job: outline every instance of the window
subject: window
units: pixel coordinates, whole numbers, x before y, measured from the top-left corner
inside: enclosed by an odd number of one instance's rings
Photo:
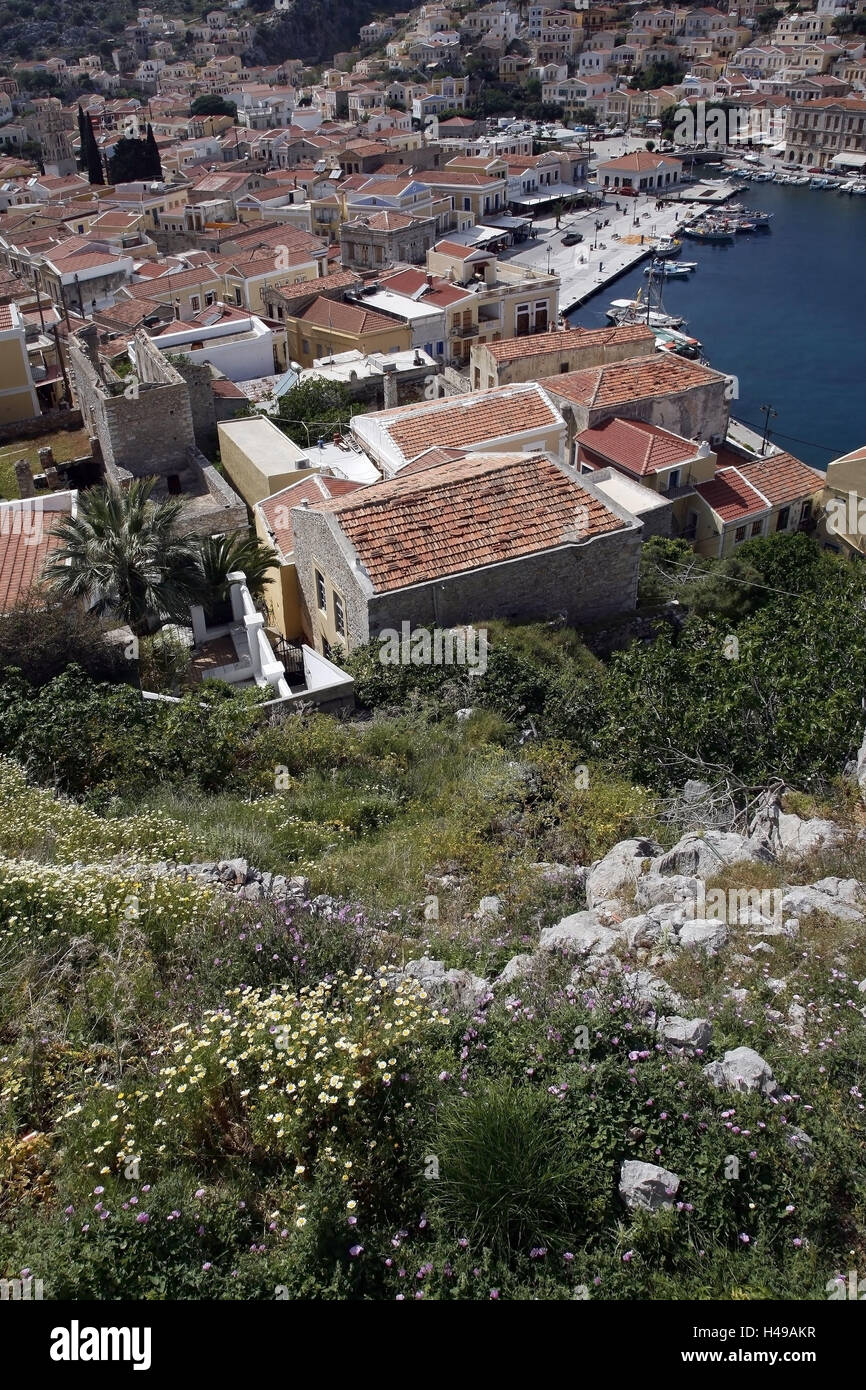
[[[241,288],[235,288],[235,300],[237,306],[242,306],[242,292]]]
[[[761,535],[763,530],[763,521],[760,520],[752,523],[751,534],[754,537]]]
[[[790,513],[790,507],[785,507],[778,513],[776,528],[777,531],[782,531],[787,529],[789,523]]]
[[[333,591],[334,619],[334,625],[336,633],[340,636],[345,637],[346,633],[345,606],[342,599],[335,589]]]
[[[679,486],[680,478],[680,469],[673,469],[668,476],[668,490],[673,490]]]
[[[199,312],[201,305],[199,296],[195,295],[190,297],[190,305],[193,312]]]
[[[216,296],[214,292],[207,292],[205,296],[205,302],[206,306],[210,306],[214,304]]]
[[[735,543],[739,543],[746,539],[746,526],[739,526],[735,532]]]
[[[318,570],[314,570],[317,603],[319,608],[322,613],[327,613],[327,596],[325,582],[324,578]]]

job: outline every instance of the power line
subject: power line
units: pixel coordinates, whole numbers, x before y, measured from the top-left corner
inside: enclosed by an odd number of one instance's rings
[[[730,582],[753,588],[758,588],[787,597],[798,599],[806,596],[806,591],[788,591],[747,579],[743,579],[711,569],[699,571],[702,577],[714,576],[726,582]],[[691,570],[693,566],[688,563],[666,559],[662,561],[653,559],[653,564],[663,577],[668,577],[660,566],[663,564]]]
[[[771,429],[771,436],[789,440],[806,446],[815,448],[839,455],[844,454],[848,450],[841,448],[836,448],[836,446],[830,446],[825,443],[818,443],[814,441],[809,441],[793,436],[788,435],[778,430]],[[756,430],[761,431],[765,428],[763,425],[758,425],[754,422],[743,420],[743,423]]]

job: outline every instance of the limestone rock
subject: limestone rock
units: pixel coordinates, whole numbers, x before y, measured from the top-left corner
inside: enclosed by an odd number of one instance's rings
[[[759,1092],[766,1096],[772,1095],[779,1089],[769,1064],[752,1048],[740,1047],[725,1053],[721,1062],[715,1061],[704,1067],[703,1071],[712,1085],[719,1089],[726,1089],[741,1092]]]
[[[715,919],[699,919],[686,923],[680,930],[677,939],[680,946],[685,948],[702,950],[710,954],[715,954],[727,943],[729,936],[727,925]]]
[[[704,1051],[710,1044],[712,1036],[712,1028],[710,1022],[703,1018],[688,1019],[677,1015],[661,1017],[658,1023],[658,1031],[668,1050],[690,1054],[698,1050]]]
[[[569,954],[585,954],[591,952],[597,955],[609,952],[619,939],[617,932],[601,924],[596,913],[585,910],[567,916],[555,925],[542,930],[539,940],[539,949],[546,952],[563,951]]]
[[[651,859],[661,853],[661,847],[653,841],[645,839],[630,839],[618,843],[599,861],[590,869],[586,879],[587,904],[592,907],[604,899],[616,899],[619,892],[633,885],[643,871],[643,861]]]
[[[619,1186],[619,1193],[625,1205],[631,1210],[642,1209],[651,1212],[671,1208],[680,1186],[680,1178],[671,1171],[657,1165],[635,1160],[625,1160],[621,1166]]]
[[[770,857],[768,851],[738,833],[710,829],[702,832],[690,832],[683,836],[673,848],[652,862],[651,870],[660,874],[673,875],[695,876],[705,879],[718,873],[728,865]]]
[[[623,977],[623,993],[634,1000],[641,1012],[678,1013],[684,1006],[684,1002],[676,992],[665,981],[648,970],[639,970],[625,973]]]
[[[802,857],[818,850],[835,848],[844,841],[844,833],[839,826],[829,820],[819,818],[803,819],[796,815],[780,812],[777,823],[779,846],[783,854]]]

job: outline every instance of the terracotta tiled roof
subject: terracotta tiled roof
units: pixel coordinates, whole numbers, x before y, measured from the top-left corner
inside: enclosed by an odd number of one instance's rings
[[[655,341],[655,334],[644,324],[627,324],[608,328],[592,329],[573,328],[560,331],[550,331],[487,343],[486,348],[497,362],[510,362],[529,356],[567,349],[590,349],[607,345]]]
[[[353,481],[333,478],[319,474],[313,474],[308,477],[290,485],[260,501],[259,506],[276,546],[283,558],[288,558],[294,551],[294,541],[291,518],[291,508],[300,506],[304,503],[314,503],[346,496],[364,485]]]
[[[504,182],[504,176],[489,176],[463,169],[441,169],[439,170],[419,170],[415,176],[416,181],[425,184],[468,187],[477,188],[495,188]]]
[[[681,166],[682,161],[667,155],[656,154],[645,151],[637,151],[613,159],[599,161],[598,168],[629,173],[638,173],[655,172],[660,166],[672,164]]]
[[[26,516],[19,528],[4,515],[5,525],[0,526],[0,612],[7,612],[19,601],[26,597],[33,586],[39,581],[44,564],[50,552],[57,548],[59,541],[50,528],[50,514],[45,514],[40,519],[46,523],[45,529],[38,540],[34,538],[37,533],[32,529],[33,516]],[[4,514],[8,509],[12,514],[12,509],[3,508]]]
[[[608,462],[622,467],[634,475],[641,477],[695,458],[699,447],[693,442],[647,423],[613,417],[597,427],[588,429],[578,434],[577,441],[580,446]]]
[[[430,447],[469,447],[539,429],[556,430],[561,424],[561,417],[536,383],[523,383],[431,402],[405,406],[395,410],[369,413],[365,418],[380,424],[407,461],[413,459]]]
[[[396,320],[359,305],[352,305],[319,296],[297,316],[300,321],[315,326],[332,329],[338,332],[357,334],[383,332],[388,330],[401,331],[404,326]]]
[[[436,243],[433,250],[437,253],[452,257],[461,261],[476,257],[487,259],[491,258],[492,253],[484,251],[479,247],[461,243],[457,243],[446,240],[442,240]]]
[[[12,329],[14,325],[13,323],[12,308],[10,304],[0,305],[0,331],[8,331]]]
[[[767,501],[746,480],[738,468],[724,468],[719,470],[711,481],[695,485],[695,490],[725,522],[740,521],[763,514],[769,509]]]
[[[318,295],[324,292],[330,293],[337,290],[350,288],[362,284],[361,276],[350,270],[341,270],[313,280],[267,287],[264,293],[269,297],[276,297],[288,300],[296,299],[306,294]]]
[[[668,395],[698,386],[726,381],[722,374],[697,362],[667,354],[658,354],[652,357],[636,359],[584,369],[543,379],[540,384],[552,394],[576,403],[592,407],[616,406],[637,399]]]
[[[438,466],[466,456],[467,451],[459,448],[448,448],[436,446],[426,450],[410,463],[400,470],[400,476],[404,477],[421,471],[427,468]]]
[[[781,505],[806,498],[824,485],[824,475],[811,468],[788,453],[780,453],[741,464],[739,470],[749,483],[763,494],[772,505]]]
[[[368,487],[352,498],[315,504],[315,509],[332,513],[362,561],[377,592],[392,591],[561,546],[572,539],[578,506],[588,508],[587,538],[624,528],[624,522],[546,456],[476,455]]]

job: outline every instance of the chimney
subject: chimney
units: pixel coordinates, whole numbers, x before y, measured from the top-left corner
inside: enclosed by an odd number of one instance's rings
[[[384,409],[388,410],[396,408],[398,404],[397,373],[397,364],[392,362],[385,362],[382,367],[383,377]]]
[[[426,274],[426,281],[428,288],[432,288],[433,284],[433,274],[429,270]]]

